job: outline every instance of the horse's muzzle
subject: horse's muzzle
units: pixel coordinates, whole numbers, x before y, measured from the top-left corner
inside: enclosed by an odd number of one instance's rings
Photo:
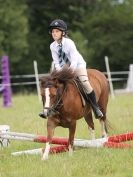
[[[43,111],[39,113],[39,116],[42,118],[47,119],[47,117],[48,117],[52,114],[47,110],[45,111]]]
[[[46,119],[48,117],[43,113],[45,112],[40,112],[39,115],[40,117]]]

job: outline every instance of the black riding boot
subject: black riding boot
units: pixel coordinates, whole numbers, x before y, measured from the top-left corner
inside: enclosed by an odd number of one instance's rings
[[[98,119],[104,116],[103,115],[103,114],[99,108],[99,107],[96,101],[96,98],[94,90],[90,93],[88,95],[87,93],[87,98],[89,102],[90,103],[94,113],[96,119]]]
[[[39,113],[39,116],[42,118],[47,119],[47,117],[45,116],[43,111]]]

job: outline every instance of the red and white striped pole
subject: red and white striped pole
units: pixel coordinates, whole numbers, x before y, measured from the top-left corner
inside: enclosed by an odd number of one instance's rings
[[[111,136],[106,138],[102,138],[93,140],[75,139],[74,140],[74,146],[83,147],[111,147],[118,148],[123,147],[128,148],[126,147],[132,148],[132,145],[130,145],[122,143],[123,142],[133,140],[133,132],[129,133],[128,133],[117,135]],[[47,137],[39,135],[38,136],[36,135],[21,133],[10,132],[5,134],[0,134],[0,138],[7,139],[20,140],[36,142],[42,143],[46,143],[47,141]],[[64,145],[67,146],[68,144],[68,140],[67,138],[63,138],[53,137],[52,142],[52,144]]]

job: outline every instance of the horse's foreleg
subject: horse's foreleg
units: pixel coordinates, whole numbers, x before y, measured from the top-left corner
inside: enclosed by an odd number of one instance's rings
[[[56,126],[55,122],[50,119],[48,119],[47,124],[47,140],[46,144],[45,149],[42,155],[42,160],[47,160],[48,158],[48,157],[50,150],[50,145],[52,141],[52,136],[53,138],[55,128]]]
[[[48,158],[49,153],[50,149],[50,143],[48,142],[47,141],[45,149],[42,155],[42,160],[47,160]]]
[[[73,146],[74,142],[74,138],[76,127],[76,121],[72,122],[70,127],[69,128],[69,139],[68,143],[69,155],[71,156],[73,152],[73,148],[74,144]]]

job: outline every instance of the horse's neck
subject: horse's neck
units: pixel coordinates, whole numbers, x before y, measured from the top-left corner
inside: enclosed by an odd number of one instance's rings
[[[69,80],[71,81],[67,82],[66,89],[66,95],[68,98],[69,99],[73,101],[71,102],[74,102],[78,100],[81,101],[83,107],[84,105],[85,107],[85,100],[81,92],[79,87],[83,87],[81,85],[79,86],[77,81],[73,79],[74,80]]]
[[[82,103],[83,106],[85,106],[86,102],[86,93],[82,84],[79,80],[80,79],[75,79],[73,80],[75,87],[76,85],[76,90],[77,90],[80,96]]]

